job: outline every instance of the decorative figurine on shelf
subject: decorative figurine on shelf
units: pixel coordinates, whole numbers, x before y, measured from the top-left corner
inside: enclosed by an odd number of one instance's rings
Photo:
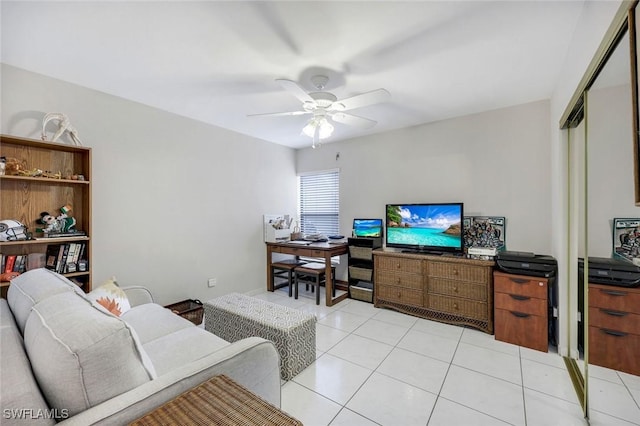
[[[27,227],[22,223],[16,220],[2,220],[0,223],[0,241],[12,241],[25,240],[30,239],[30,235],[27,231]]]
[[[47,226],[45,228],[36,230],[46,233],[44,234],[59,233],[64,233],[75,232],[76,220],[75,218],[68,216],[68,214],[72,209],[71,205],[68,204],[61,207],[60,210],[61,214],[55,217],[47,212],[42,212],[38,222]]]
[[[43,117],[42,130],[42,134],[41,136],[43,141],[47,141],[45,130],[47,123],[52,120],[57,120],[59,127],[54,136],[49,140],[53,142],[57,142],[64,132],[68,132],[73,144],[79,146],[83,146],[79,138],[76,128],[72,126],[70,120],[65,114],[61,113],[48,113]]]

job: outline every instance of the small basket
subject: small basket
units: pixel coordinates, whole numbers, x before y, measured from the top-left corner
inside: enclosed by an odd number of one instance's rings
[[[348,266],[349,276],[350,279],[356,279],[364,281],[372,281],[372,270],[370,269],[353,266]]]
[[[190,321],[196,325],[200,325],[203,320],[204,309],[203,308],[203,303],[199,300],[195,299],[189,299],[183,301],[168,305],[165,306],[165,308],[170,309],[174,313]]]
[[[350,256],[353,258],[357,259],[372,260],[372,248],[370,247],[363,247],[350,245],[349,248]]]
[[[373,302],[373,289],[371,283],[367,283],[360,281],[355,285],[351,285],[349,288],[350,292],[350,297],[353,299],[359,300],[371,303]]]

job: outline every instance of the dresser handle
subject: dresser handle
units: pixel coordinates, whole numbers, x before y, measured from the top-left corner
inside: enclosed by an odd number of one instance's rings
[[[600,291],[608,295],[615,296],[625,296],[629,293],[622,291],[608,290],[600,289]]]
[[[397,284],[400,284],[401,283],[401,279],[399,276],[396,281]]]
[[[526,296],[511,294],[508,295],[513,299],[521,301],[532,299],[530,297]]]
[[[623,317],[627,315],[629,313],[624,312],[609,310],[600,308],[600,311],[604,313],[612,316]]]
[[[623,337],[627,336],[628,333],[612,330],[604,329],[600,329],[603,333],[616,337]]]
[[[401,267],[401,265],[399,261],[397,264],[397,268],[400,269]]]
[[[398,291],[398,296],[399,300],[401,297],[401,293],[402,292]]]
[[[457,269],[453,269],[452,271],[452,275],[456,275],[458,274],[458,270]]]
[[[458,293],[458,288],[456,285],[453,289],[454,292],[457,293]]]
[[[458,310],[458,304],[456,303],[454,303],[453,306],[454,309]]]
[[[530,281],[526,279],[516,278],[508,278],[513,282],[519,284],[523,284],[528,282]]]
[[[517,317],[522,318],[526,318],[530,316],[530,314],[528,314],[520,312],[514,311],[510,311],[511,314]]]

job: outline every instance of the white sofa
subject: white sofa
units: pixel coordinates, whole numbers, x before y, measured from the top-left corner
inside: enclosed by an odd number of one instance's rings
[[[280,407],[280,377],[278,352],[270,341],[255,336],[231,344],[152,302],[149,292],[140,287],[125,289],[133,307],[118,318],[87,298],[80,288],[64,277],[45,269],[36,269],[22,274],[11,282],[6,300],[0,299],[0,421],[2,425],[31,424],[125,424],[138,418],[187,390],[218,374],[224,374],[274,405]]]

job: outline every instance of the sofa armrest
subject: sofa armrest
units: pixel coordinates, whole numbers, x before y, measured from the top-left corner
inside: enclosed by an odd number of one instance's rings
[[[146,287],[142,286],[129,286],[125,287],[122,287],[122,289],[126,294],[130,304],[132,307],[148,303],[154,303],[153,297],[150,291]]]
[[[224,374],[278,408],[281,402],[280,385],[280,362],[278,353],[273,343],[258,337],[250,337],[236,342],[198,360],[192,362],[89,409],[58,424],[73,425],[101,424],[105,425],[120,424],[128,424],[192,388],[217,375]]]

